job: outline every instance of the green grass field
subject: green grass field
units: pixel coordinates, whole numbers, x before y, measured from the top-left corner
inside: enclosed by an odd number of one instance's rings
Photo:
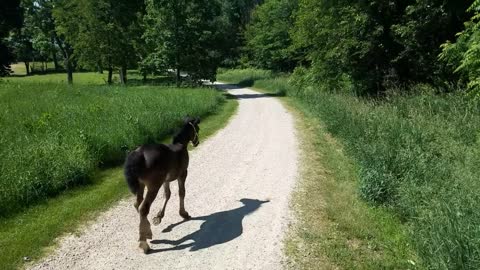
[[[0,218],[0,269],[14,269],[25,263],[22,258],[36,259],[49,250],[55,238],[66,232],[75,231],[80,225],[128,194],[121,168],[101,169],[106,166],[118,165],[122,162],[127,150],[139,144],[150,142],[169,141],[185,115],[198,115],[203,117],[201,139],[203,140],[225,125],[237,106],[237,100],[225,98],[222,92],[209,88],[176,88],[164,86],[106,86],[98,80],[99,74],[83,72],[84,80],[70,87],[55,80],[64,74],[53,74],[38,76],[9,78],[0,83],[0,180],[0,213],[4,216]]]
[[[118,164],[124,158],[126,151],[141,143],[157,141],[173,131],[185,115],[203,116],[216,110],[224,101],[222,94],[215,90],[207,88],[181,89],[146,86],[131,87],[77,86],[66,88],[63,84],[43,83],[18,83],[8,82],[0,84],[1,99],[0,104],[0,168],[1,189],[0,196],[0,213],[5,214],[15,212],[22,206],[27,206],[39,199],[54,195],[72,186],[87,183],[93,170],[100,165]]]
[[[357,168],[351,178],[355,178],[355,191],[350,195],[361,197],[373,207],[381,206],[397,217],[395,222],[404,224],[409,236],[409,245],[415,248],[418,258],[415,265],[433,269],[480,269],[480,214],[477,210],[480,206],[480,162],[480,105],[459,94],[434,95],[435,90],[423,85],[412,89],[413,95],[401,96],[390,95],[384,100],[365,100],[346,95],[335,94],[322,90],[322,86],[297,88],[284,76],[276,76],[270,72],[250,69],[238,71],[225,71],[218,76],[219,80],[242,83],[275,93],[285,93],[298,103],[297,107],[307,112],[311,118],[321,122],[322,129],[316,131],[320,139],[326,131],[342,145],[348,158],[353,160]],[[341,229],[343,225],[351,228],[353,220],[343,221],[337,217],[335,221]],[[320,144],[317,151],[322,158],[332,159]],[[302,209],[315,206],[315,200],[304,202]],[[315,219],[307,219],[305,225],[314,228]],[[362,227],[372,225],[370,229],[375,228],[376,219],[372,219]],[[342,202],[333,200],[326,203],[334,208]],[[311,245],[313,250],[320,249],[322,245]],[[384,235],[386,240],[394,236]],[[333,183],[340,187],[344,183]],[[325,194],[318,199],[323,201]],[[355,231],[362,231],[361,226]]]

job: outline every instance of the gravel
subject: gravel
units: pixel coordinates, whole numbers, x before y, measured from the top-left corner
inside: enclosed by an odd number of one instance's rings
[[[185,222],[178,214],[178,199],[176,182],[171,183],[172,195],[162,222],[159,226],[152,226],[153,240],[149,242],[153,252],[145,256],[139,248],[137,243],[139,218],[133,206],[134,197],[125,200],[100,215],[95,221],[88,224],[79,233],[66,235],[59,240],[56,250],[32,267],[32,269],[238,269],[281,269],[283,265],[283,237],[290,221],[289,199],[297,177],[298,145],[292,116],[277,99],[243,88],[218,85],[239,98],[239,108],[226,127],[192,151],[188,178],[186,184],[186,207],[193,219]],[[164,198],[160,194],[155,201],[149,216],[150,220],[159,210]]]

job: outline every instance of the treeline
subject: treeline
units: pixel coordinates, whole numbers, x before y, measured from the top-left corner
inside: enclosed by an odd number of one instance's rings
[[[409,85],[421,83],[432,84],[445,91],[452,90],[452,85],[469,83],[469,89],[477,89],[479,84],[478,73],[480,55],[476,45],[478,41],[478,13],[480,6],[479,1],[455,0],[427,0],[387,1],[371,0],[365,1],[267,0],[254,11],[252,20],[246,29],[246,44],[243,63],[250,66],[278,71],[294,71],[298,80],[309,85],[326,85],[329,89],[339,91],[351,91],[361,94],[377,94],[393,87],[407,89]]]
[[[212,1],[170,0],[36,0],[2,0],[0,27],[0,75],[10,74],[10,64],[15,61],[24,62],[27,74],[30,74],[30,63],[37,61],[45,62],[53,61],[56,70],[66,70],[69,84],[73,82],[73,72],[80,70],[93,70],[101,72],[108,71],[108,83],[112,83],[112,73],[118,72],[121,83],[127,83],[127,69],[139,69],[144,76],[175,71],[178,84],[182,78],[181,73],[187,73],[189,79],[195,82],[201,79],[214,79],[218,65],[228,66],[237,65],[243,41],[242,31],[249,20],[251,11],[260,0],[216,0]]]

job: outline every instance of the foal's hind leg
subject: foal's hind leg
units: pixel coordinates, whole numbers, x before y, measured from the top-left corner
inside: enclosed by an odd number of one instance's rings
[[[180,208],[179,212],[180,216],[184,218],[185,219],[190,219],[190,215],[188,213],[185,209],[184,203],[185,193],[186,195],[185,187],[185,183],[187,175],[187,169],[181,176],[178,180],[179,192],[180,204]]]
[[[140,248],[142,248],[145,254],[149,251],[149,247],[146,241],[148,239],[152,239],[152,233],[150,224],[147,218],[150,208],[158,192],[160,185],[156,186],[149,186],[145,198],[141,204],[139,208],[140,219],[139,232],[139,236]]]
[[[171,195],[170,184],[170,183],[166,181],[163,186],[164,186],[164,190],[165,198],[164,204],[161,210],[162,211],[159,211],[157,215],[153,220],[154,225],[158,225],[160,224],[162,219],[164,216],[167,203],[169,200]]]
[[[143,199],[145,186],[144,184],[140,182],[139,189],[137,190],[136,197],[136,203],[135,201],[134,206],[138,213],[138,211],[140,206],[144,198]]]

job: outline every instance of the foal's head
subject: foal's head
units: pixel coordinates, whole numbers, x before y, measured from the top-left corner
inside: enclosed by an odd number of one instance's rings
[[[194,146],[198,146],[199,142],[199,135],[200,127],[199,129],[200,118],[196,118],[188,117],[184,119],[184,126],[183,126],[181,131],[176,135],[174,139],[174,143],[182,143],[186,145],[187,143],[191,141]]]

